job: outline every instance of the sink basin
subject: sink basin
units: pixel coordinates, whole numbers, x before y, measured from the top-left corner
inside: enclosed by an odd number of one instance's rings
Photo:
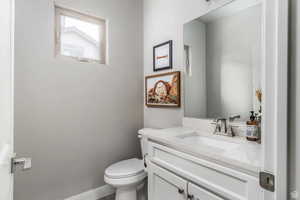
[[[220,140],[203,136],[199,135],[198,133],[194,132],[194,133],[183,135],[181,135],[177,136],[177,137],[187,144],[195,146],[211,148],[215,149],[213,150],[228,151],[237,148],[241,145],[236,143]]]

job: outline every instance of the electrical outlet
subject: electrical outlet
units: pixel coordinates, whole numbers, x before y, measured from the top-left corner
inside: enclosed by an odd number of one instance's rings
[[[298,200],[298,196],[299,196],[297,191],[292,191],[290,194],[290,198],[293,200]]]

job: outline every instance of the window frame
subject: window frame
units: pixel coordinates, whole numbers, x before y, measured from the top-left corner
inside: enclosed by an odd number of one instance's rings
[[[55,57],[70,58],[79,62],[92,63],[107,64],[107,31],[107,20],[106,20],[102,18],[93,16],[86,14],[67,8],[56,5],[55,6]],[[64,16],[74,18],[83,21],[95,24],[100,26],[100,27],[103,31],[104,32],[99,35],[99,45],[100,51],[99,60],[95,59],[80,57],[71,56],[63,55],[61,51],[61,16]]]

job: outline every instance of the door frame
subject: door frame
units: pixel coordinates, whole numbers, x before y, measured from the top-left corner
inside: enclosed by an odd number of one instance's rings
[[[13,156],[14,149],[13,147],[14,133],[13,135],[14,125],[14,58],[14,25],[15,4],[14,0],[1,0],[0,7],[0,25],[1,29],[0,36],[0,92],[0,125],[0,132],[1,139],[0,143],[1,163],[1,168],[0,166],[1,174],[1,181],[0,185],[2,184],[0,192],[0,198],[4,198],[8,200],[13,200],[13,174],[10,173],[10,161]]]
[[[264,191],[264,200],[281,200],[288,199],[287,178],[287,126],[288,90],[288,10],[289,3],[288,0],[263,0],[263,75],[262,79],[263,101],[262,107],[263,111],[262,131],[263,131],[262,141],[263,149],[263,166],[262,170],[271,173],[275,175],[275,193]]]

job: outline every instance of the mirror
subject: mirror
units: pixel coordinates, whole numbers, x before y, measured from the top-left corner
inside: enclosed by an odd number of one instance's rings
[[[256,0],[248,1],[248,5],[239,0],[226,5],[194,20],[184,24],[184,38],[185,72],[184,83],[185,117],[200,118],[228,118],[234,115],[241,115],[240,120],[245,121],[249,118],[249,112],[254,111],[259,114],[261,110],[261,76],[262,62],[261,58],[262,51],[261,47],[262,35],[262,21],[261,17],[262,9],[261,5]]]

